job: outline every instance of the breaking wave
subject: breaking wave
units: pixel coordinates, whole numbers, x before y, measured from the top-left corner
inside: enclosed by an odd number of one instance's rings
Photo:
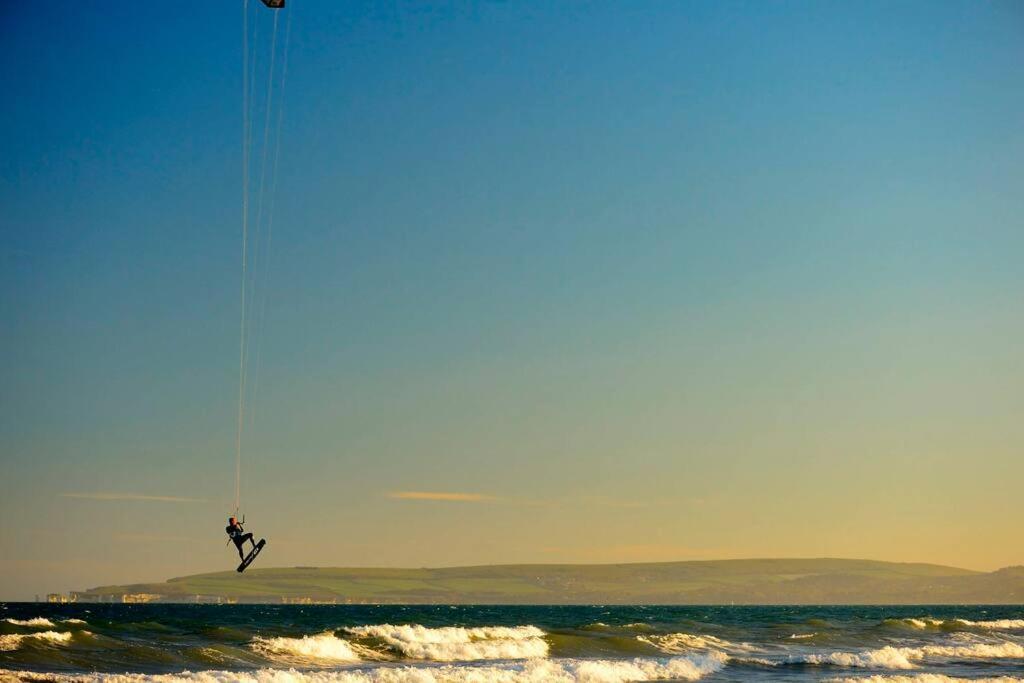
[[[0,651],[11,651],[20,648],[24,642],[39,641],[45,644],[64,644],[69,642],[74,635],[70,632],[43,631],[43,632],[28,634],[16,634],[0,635]]]
[[[942,619],[931,617],[921,617],[917,618],[887,619],[882,622],[885,626],[901,626],[919,630],[930,629],[956,630],[966,628],[972,628],[990,630],[1024,630],[1024,619],[1005,619],[976,621],[962,618]]]
[[[454,627],[429,628],[421,625],[383,625],[347,627],[344,631],[358,638],[376,639],[407,658],[447,662],[454,661],[542,658],[548,656],[549,646],[544,639],[545,633],[534,626],[500,627],[489,626],[472,628]]]
[[[911,648],[898,648],[887,646],[879,649],[856,652],[835,652],[823,654],[811,654],[790,658],[788,662],[818,665],[829,665],[847,667],[900,669],[911,669],[916,667],[909,659]]]
[[[264,638],[259,636],[254,637],[251,647],[255,651],[273,658],[289,660],[300,660],[312,663],[359,662],[362,658],[356,649],[365,650],[354,645],[343,639],[337,638],[333,633],[327,632],[322,634],[305,636],[297,638],[281,637]]]
[[[51,620],[41,617],[32,618],[23,620],[12,618],[6,618],[4,621],[13,625],[28,627],[52,628],[56,626]]]
[[[142,674],[107,674],[97,673],[70,675],[0,670],[0,680],[9,677],[30,681],[55,681],[59,683],[482,683],[624,683],[636,681],[678,680],[694,681],[720,670],[724,665],[726,657],[719,652],[660,660],[650,659],[614,660],[568,659],[563,660],[537,659],[499,665],[390,666],[369,669],[325,670],[308,671],[264,669],[253,671],[207,671],[152,675]]]
[[[1024,658],[1024,646],[1014,642],[1006,641],[1001,641],[997,643],[985,643],[981,642],[962,645],[927,645],[916,649],[922,653],[922,658],[928,656],[975,659],[1016,658]]]
[[[965,619],[956,619],[955,622],[967,626],[984,629],[995,630],[1020,630],[1024,629],[1024,619],[1004,619],[984,621],[973,621]]]
[[[52,629],[57,628],[57,623],[53,620],[43,617],[35,617],[27,619],[5,618],[1,622],[23,628],[46,629]],[[88,623],[82,619],[72,618],[60,619],[57,622],[70,625],[84,625]]]
[[[887,619],[883,621],[883,625],[908,627],[921,630],[931,628],[941,628],[946,622],[946,620],[929,617],[922,617],[920,618]]]
[[[1024,658],[1024,646],[1013,642],[1003,641],[997,643],[974,643],[959,645],[927,645],[919,647],[899,647],[887,646],[882,648],[857,652],[835,652],[824,654],[810,654],[788,659],[789,663],[797,663],[851,667],[897,669],[911,669],[916,667],[916,663],[931,657],[939,658],[980,659]]]
[[[696,635],[684,633],[674,633],[666,635],[636,636],[637,640],[647,643],[667,654],[683,654],[692,650],[747,651],[753,649],[747,644],[738,644],[710,635]]]

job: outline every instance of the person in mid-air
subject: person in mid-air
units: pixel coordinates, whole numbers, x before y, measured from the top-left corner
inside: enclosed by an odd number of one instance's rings
[[[226,528],[226,532],[234,543],[238,551],[240,559],[244,561],[245,557],[242,549],[245,541],[248,540],[252,545],[253,549],[257,548],[252,533],[245,533],[241,524],[237,521],[236,517],[232,516],[228,519],[229,523]]]

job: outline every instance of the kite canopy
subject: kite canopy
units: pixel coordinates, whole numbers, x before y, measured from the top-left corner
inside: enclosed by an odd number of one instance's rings
[[[262,0],[263,4],[267,7],[273,9],[277,9],[284,8],[285,4],[285,0]]]

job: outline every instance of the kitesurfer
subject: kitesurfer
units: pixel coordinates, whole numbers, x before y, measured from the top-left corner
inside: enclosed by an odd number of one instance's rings
[[[245,533],[241,523],[237,521],[236,517],[232,516],[228,519],[229,523],[226,528],[226,532],[234,543],[238,551],[240,559],[244,561],[245,557],[242,549],[245,541],[248,540],[252,545],[253,549],[257,548],[252,533]]]

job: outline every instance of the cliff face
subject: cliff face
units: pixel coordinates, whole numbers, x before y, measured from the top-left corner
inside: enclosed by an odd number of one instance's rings
[[[121,600],[121,596],[147,594],[165,602],[218,599],[247,602],[313,601],[379,603],[544,604],[589,603],[626,604],[849,604],[1024,603],[1024,567],[1013,567],[985,573],[937,565],[834,559],[780,559],[602,565],[509,565],[421,569],[351,568],[254,568],[241,575],[233,571],[174,578],[164,583],[98,587],[79,593],[80,599]]]

